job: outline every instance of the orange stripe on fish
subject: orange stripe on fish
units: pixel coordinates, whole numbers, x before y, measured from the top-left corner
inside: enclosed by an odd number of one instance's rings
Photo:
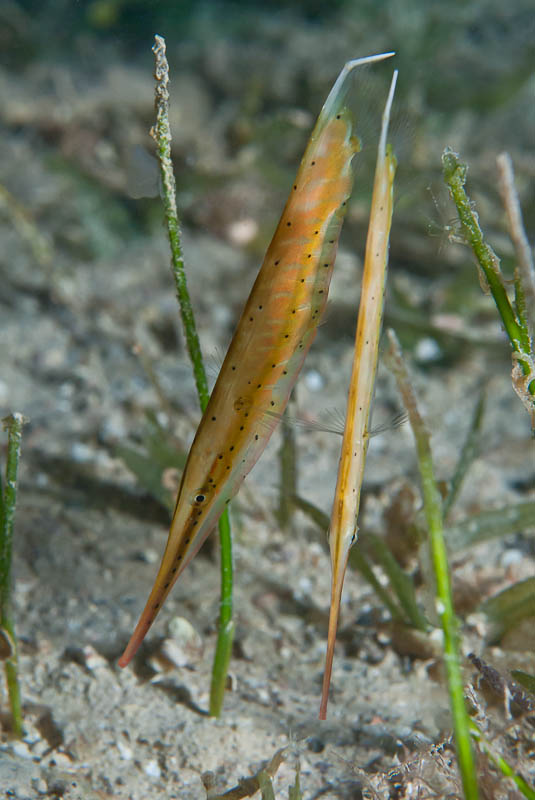
[[[330,681],[343,584],[350,549],[357,536],[357,522],[366,454],[370,437],[369,426],[370,411],[373,395],[383,311],[389,238],[392,217],[393,189],[396,161],[386,143],[390,113],[398,74],[395,70],[383,116],[366,246],[363,279],[356,334],[354,357],[346,414],[346,420],[330,527],[330,544],[332,577],[328,640],[319,718],[326,719]]]
[[[310,138],[287,203],[241,317],[192,445],[184,471],[166,547],[155,583],[136,628],[119,662],[122,667],[128,664],[148,631],[177,578],[213,529],[225,506],[235,494],[264,449],[285,408],[324,309],[346,204],[351,192],[353,179],[351,162],[360,145],[352,135],[352,120],[343,103],[348,86],[347,77],[356,66],[388,58],[393,52],[354,60],[345,65],[326,100]]]

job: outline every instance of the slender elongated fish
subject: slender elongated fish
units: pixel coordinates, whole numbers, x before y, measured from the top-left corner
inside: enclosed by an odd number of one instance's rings
[[[332,578],[327,651],[319,718],[326,719],[330,681],[343,584],[350,548],[356,539],[360,497],[365,461],[370,435],[369,429],[370,409],[372,403],[382,320],[388,251],[393,202],[393,189],[396,161],[386,141],[392,103],[398,74],[395,70],[383,116],[374,182],[371,211],[366,246],[361,295],[356,334],[353,366],[348,398],[345,426],[330,528],[330,543]]]
[[[286,406],[289,396],[313,339],[325,305],[340,232],[353,181],[351,162],[360,145],[352,133],[352,119],[343,102],[348,89],[348,77],[355,67],[390,57],[392,52],[354,60],[346,63],[327,98],[311,135],[287,203],[241,317],[192,445],[183,474],[166,547],[156,579],[145,608],[119,663],[123,667],[129,663],[145,636],[177,578],[213,529],[225,506],[235,494],[264,449]]]

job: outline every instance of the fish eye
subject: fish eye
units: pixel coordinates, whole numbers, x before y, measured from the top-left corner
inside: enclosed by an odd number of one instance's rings
[[[195,496],[195,502],[202,503],[205,499],[205,495],[200,493]]]

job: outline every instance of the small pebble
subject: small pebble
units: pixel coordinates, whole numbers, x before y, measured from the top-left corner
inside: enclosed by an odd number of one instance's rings
[[[202,638],[188,620],[182,617],[173,617],[168,626],[168,637],[163,641],[159,650],[150,662],[151,666],[160,673],[176,667],[193,666],[201,660],[204,649],[204,644]]]
[[[426,337],[419,340],[415,348],[415,357],[421,362],[430,362],[438,360],[441,357],[442,353],[441,349],[436,340],[430,337]]]
[[[46,795],[48,792],[48,786],[45,780],[41,777],[32,779],[32,784],[34,788],[39,794]]]
[[[157,551],[151,548],[146,548],[139,553],[139,558],[143,561],[148,564],[152,564],[157,563],[158,559],[159,559],[159,555]]]
[[[32,746],[32,757],[34,761],[39,760],[46,755],[46,753],[50,751],[50,746],[46,740],[47,739],[41,739]]]
[[[321,374],[316,370],[310,370],[306,372],[304,377],[307,388],[312,392],[316,392],[321,390],[324,386],[324,380]]]
[[[86,645],[83,649],[83,654],[85,666],[91,671],[109,667],[108,666],[108,661],[90,645]]]
[[[32,759],[32,753],[30,749],[26,743],[22,741],[14,741],[11,746],[12,752],[16,755],[21,758]]]
[[[118,750],[120,755],[121,759],[127,761],[132,760],[133,756],[133,752],[129,746],[123,741],[119,739],[116,744]]]
[[[253,218],[247,218],[231,223],[227,229],[227,235],[229,240],[236,246],[245,246],[255,239],[258,233],[258,224]]]
[[[156,759],[153,759],[147,763],[144,767],[144,773],[150,777],[157,778],[161,778],[161,771]]]
[[[202,646],[202,639],[193,626],[186,618],[179,616],[175,616],[170,621],[168,625],[168,636],[176,642],[185,646],[190,646],[198,647]]]
[[[29,746],[33,745],[41,741],[41,735],[39,731],[30,723],[26,721],[25,724],[25,731],[23,739]]]
[[[55,752],[53,756],[49,763],[49,766],[56,766],[60,769],[68,769],[72,767],[73,763],[71,759],[67,754],[59,752]]]

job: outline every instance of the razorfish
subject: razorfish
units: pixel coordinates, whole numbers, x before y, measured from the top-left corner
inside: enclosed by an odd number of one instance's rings
[[[214,528],[225,506],[236,493],[264,449],[284,410],[324,310],[340,232],[353,181],[351,162],[360,145],[353,133],[352,118],[344,104],[350,74],[355,67],[389,58],[393,52],[348,61],[344,66],[325,102],[309,140],[288,200],[240,319],[191,447],[182,477],[167,543],[156,579],[144,610],[119,663],[123,667],[129,663],[148,631],[178,577]]]
[[[393,185],[396,167],[396,161],[386,140],[397,75],[395,70],[382,120],[366,248],[352,372],[349,391],[343,440],[329,534],[332,576],[327,651],[319,718],[326,719],[329,689],[343,583],[351,546],[356,540],[361,488],[369,439],[370,408],[372,403],[382,321],[388,251],[393,204]]]

